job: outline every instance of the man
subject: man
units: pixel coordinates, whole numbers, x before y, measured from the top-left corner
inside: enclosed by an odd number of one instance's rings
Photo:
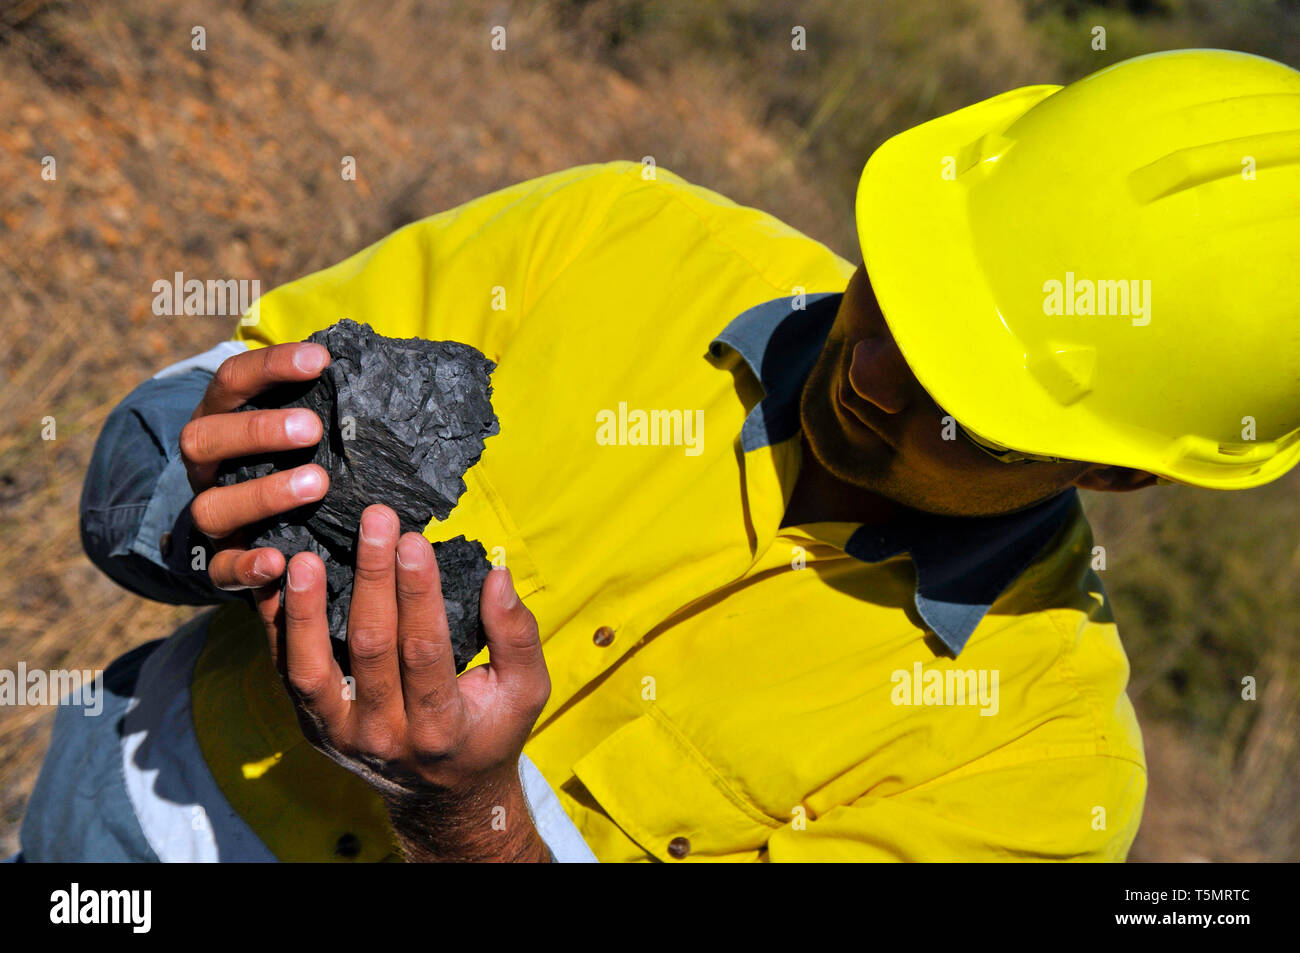
[[[856,209],[864,263],[856,268],[773,218],[655,169],[624,162],[571,169],[506,189],[402,229],[343,263],[270,292],[231,342],[142,384],[108,420],[85,486],[82,530],[91,559],[134,592],[177,603],[239,599],[114,665],[104,719],[63,709],[22,830],[27,859],[532,860],[1123,860],[1137,830],[1147,781],[1138,726],[1124,690],[1129,670],[1102,590],[1076,488],[1127,492],[1162,482],[1241,489],[1281,476],[1300,456],[1294,225],[1300,206],[1300,74],[1272,61],[1224,51],[1182,51],[1128,60],[1069,86],[1019,89],[918,127],[884,144],[865,166]],[[500,422],[450,519],[404,537],[381,499],[362,516],[348,644],[355,684],[346,684],[329,651],[320,562],[241,548],[241,528],[322,497],[325,475],[310,466],[227,489],[212,486],[219,461],[318,441],[320,421],[288,411],[230,412],[272,382],[316,377],[329,356],[302,338],[347,316],[389,335],[465,341],[497,362],[493,398]],[[454,678],[429,539],[478,538],[501,567],[484,586],[485,663]]]

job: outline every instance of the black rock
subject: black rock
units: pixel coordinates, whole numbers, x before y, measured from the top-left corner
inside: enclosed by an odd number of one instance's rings
[[[253,527],[250,547],[274,547],[287,557],[306,550],[318,554],[326,566],[330,629],[340,661],[346,661],[345,644],[358,530],[362,511],[374,502],[388,505],[398,514],[402,532],[422,531],[432,518],[446,519],[465,489],[463,475],[482,455],[485,438],[500,431],[491,403],[490,375],[496,365],[475,348],[457,342],[386,338],[365,325],[346,319],[307,338],[328,348],[333,361],[316,381],[278,386],[254,398],[239,410],[302,407],[313,411],[323,422],[323,438],[316,447],[227,462],[217,481],[227,486],[313,461],[328,472],[331,486],[323,500]],[[490,566],[481,543],[460,536],[434,545],[458,673],[485,644],[478,610],[481,588]]]

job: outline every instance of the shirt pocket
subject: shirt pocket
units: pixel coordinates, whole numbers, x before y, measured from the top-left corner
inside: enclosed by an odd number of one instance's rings
[[[783,824],[762,812],[727,784],[722,776],[657,708],[653,709],[616,731],[574,764],[575,775],[610,819],[648,853],[660,861],[751,861],[761,859],[769,836]]]
[[[488,560],[494,565],[505,565],[510,569],[518,595],[523,598],[545,588],[546,582],[513,519],[480,460],[465,475],[466,490],[446,520],[431,522],[424,534],[432,541],[443,541],[459,535],[478,541],[484,546]]]

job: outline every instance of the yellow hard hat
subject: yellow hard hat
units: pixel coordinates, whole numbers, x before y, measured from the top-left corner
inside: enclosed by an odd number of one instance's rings
[[[1119,62],[1065,87],[1046,85],[1017,89],[918,126],[887,141],[869,158],[858,186],[856,216],[864,262],[883,313],[904,357],[924,388],[964,428],[986,443],[1030,454],[1139,468],[1185,484],[1238,490],[1274,480],[1300,461],[1300,72],[1266,58],[1221,50],[1179,50]]]

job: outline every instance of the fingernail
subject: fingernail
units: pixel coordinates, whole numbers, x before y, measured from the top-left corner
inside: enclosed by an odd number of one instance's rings
[[[317,373],[324,367],[328,353],[324,347],[319,345],[314,345],[297,349],[293,356],[293,363],[299,370],[305,373]]]
[[[494,566],[493,571],[504,573],[505,578],[498,591],[498,602],[501,607],[507,609],[511,608],[517,603],[518,599],[513,583],[512,577],[507,567],[503,566]]]
[[[407,535],[400,540],[397,549],[397,561],[403,568],[410,569],[423,568],[426,562],[426,556],[429,551],[428,545],[419,538],[413,535]]]
[[[300,561],[294,561],[290,563],[288,574],[288,586],[295,591],[301,591],[309,587],[313,580],[313,569]]]
[[[252,574],[255,578],[263,580],[269,580],[274,575],[268,563],[270,558],[268,554],[260,554],[255,556],[252,568]]]
[[[385,540],[390,533],[391,523],[385,514],[380,511],[372,511],[364,514],[361,522],[360,533],[362,540],[368,543],[379,543]]]
[[[321,488],[321,474],[317,468],[309,466],[296,470],[291,477],[291,487],[295,495],[301,499],[315,498],[319,495]]]
[[[308,411],[301,411],[290,414],[285,421],[285,430],[289,439],[295,442],[305,444],[312,443],[317,440],[317,429],[315,425],[315,415]]]

